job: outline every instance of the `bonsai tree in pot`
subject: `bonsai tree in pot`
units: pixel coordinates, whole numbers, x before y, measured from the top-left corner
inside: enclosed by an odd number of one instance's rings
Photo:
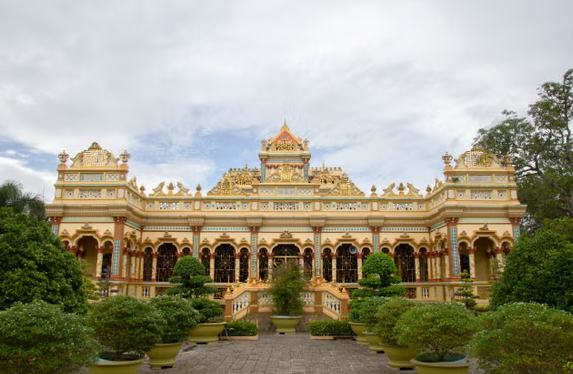
[[[504,305],[480,318],[483,330],[474,336],[470,344],[472,355],[478,358],[478,366],[488,374],[541,373],[567,373],[566,365],[573,360],[573,352],[571,342],[573,342],[573,315],[563,311],[550,308],[545,305],[534,303],[512,303]]]
[[[363,298],[359,304],[359,308],[355,309],[357,312],[359,322],[366,327],[366,331],[362,332],[362,336],[366,338],[370,350],[377,352],[383,352],[384,348],[380,344],[380,339],[378,335],[374,333],[374,329],[378,321],[377,313],[378,313],[380,307],[393,299],[389,297],[372,296]]]
[[[79,371],[81,367],[95,361],[100,348],[96,340],[91,336],[93,331],[84,325],[84,318],[79,315],[64,313],[62,307],[37,300],[29,304],[15,303],[10,309],[0,312],[0,372],[9,373],[30,374],[34,373],[55,374],[73,373]]]
[[[393,369],[410,368],[415,366],[409,361],[418,354],[419,350],[398,343],[396,330],[395,329],[397,323],[401,316],[419,304],[418,302],[403,298],[394,298],[378,308],[376,316],[377,320],[374,330],[381,340],[381,345],[389,359],[388,366]]]
[[[213,344],[218,342],[218,336],[223,330],[225,323],[222,318],[216,319],[224,314],[223,310],[217,302],[207,299],[208,295],[217,292],[217,287],[205,285],[213,280],[205,274],[205,269],[202,263],[196,258],[189,256],[184,256],[179,259],[175,265],[173,271],[173,276],[169,279],[170,283],[177,284],[177,286],[169,289],[166,293],[189,299],[192,307],[200,313],[197,320],[198,324],[195,328],[189,330],[188,341],[191,343],[198,343]]]
[[[149,365],[154,369],[168,367],[173,367],[176,361],[176,357],[181,349],[182,343],[186,338],[189,330],[196,327],[199,314],[192,306],[189,300],[180,297],[164,295],[166,296],[156,296],[149,301],[159,312],[162,316],[165,322],[160,341],[146,354],[149,358]]]
[[[100,343],[104,351],[99,354],[100,360],[90,367],[90,373],[95,374],[113,373],[117,366],[122,366],[122,373],[137,373],[146,352],[161,340],[161,336],[165,327],[165,322],[161,314],[153,305],[129,296],[116,296],[104,300],[95,305],[92,311],[87,317],[87,323],[94,331],[94,336]]]
[[[273,269],[271,285],[267,292],[271,297],[273,301],[273,310],[274,314],[270,319],[276,327],[276,332],[280,334],[295,333],[297,325],[303,309],[303,303],[299,294],[305,290],[307,283],[299,266],[293,261],[286,261]]]
[[[367,297],[389,297],[402,294],[405,290],[404,286],[399,285],[401,278],[393,275],[398,271],[393,259],[389,255],[379,252],[371,255],[365,260],[362,269],[365,277],[358,280],[358,283],[362,288],[355,290],[352,294],[353,298],[349,305],[351,309],[349,315],[350,323],[354,332],[357,334],[357,342],[361,344],[368,344],[367,340],[363,333],[370,329],[364,323],[361,314],[362,305]]]
[[[467,373],[470,365],[463,353],[465,347],[479,329],[479,323],[476,316],[461,303],[453,302],[442,302],[430,304],[421,304],[403,314],[396,323],[395,330],[397,334],[397,340],[399,344],[407,345],[424,352],[411,361],[415,364],[415,369],[419,374],[436,373],[447,373],[460,374]]]

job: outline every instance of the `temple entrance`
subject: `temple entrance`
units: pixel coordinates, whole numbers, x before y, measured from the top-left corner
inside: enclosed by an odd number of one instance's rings
[[[475,273],[476,281],[488,281],[490,276],[493,272],[492,266],[494,262],[494,254],[492,257],[492,253],[495,246],[494,242],[491,239],[483,237],[478,239],[474,242],[475,254]]]
[[[90,236],[86,236],[79,239],[77,243],[78,253],[77,251],[77,256],[84,259],[86,264],[86,275],[94,279],[96,275],[97,254],[97,250],[98,242],[94,237]]]
[[[273,256],[273,267],[276,267],[288,261],[293,261],[298,264],[298,261],[300,252],[299,248],[295,245],[291,244],[279,244],[273,248],[272,252]]]

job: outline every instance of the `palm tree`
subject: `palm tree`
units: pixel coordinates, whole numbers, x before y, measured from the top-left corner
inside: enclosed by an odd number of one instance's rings
[[[47,216],[45,210],[44,201],[36,194],[23,191],[23,186],[20,182],[14,181],[5,181],[0,187],[0,207],[10,207],[17,213],[24,213],[39,220],[46,220]]]

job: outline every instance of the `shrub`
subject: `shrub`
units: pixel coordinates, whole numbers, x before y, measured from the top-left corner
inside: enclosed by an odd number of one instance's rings
[[[303,276],[302,271],[298,264],[292,261],[287,261],[273,269],[271,286],[266,292],[272,297],[274,314],[284,316],[293,316],[298,315],[302,312],[303,306],[303,302],[300,297],[300,293],[306,288],[307,281]]]
[[[473,338],[471,344],[472,352],[478,359],[478,364],[487,374],[538,373],[566,373],[566,366],[568,361],[573,361],[573,316],[566,312],[549,308],[544,305],[533,303],[509,303],[480,318],[485,329]]]
[[[429,304],[420,304],[404,313],[398,320],[395,327],[398,343],[419,350],[424,353],[416,358],[421,361],[438,362],[456,360],[460,359],[460,354],[479,328],[478,318],[461,303],[449,302],[441,302]]]
[[[183,341],[188,335],[188,331],[196,327],[199,314],[192,306],[188,299],[184,299],[177,296],[156,296],[149,301],[160,313],[166,323],[163,329],[161,343],[170,343]]]
[[[167,290],[168,295],[178,295],[185,298],[194,298],[212,294],[217,292],[217,288],[213,286],[207,286],[204,284],[211,282],[211,278],[205,275],[205,268],[199,259],[189,256],[183,256],[176,263],[173,270],[172,276],[169,280],[170,283],[178,285]]]
[[[394,298],[380,306],[375,316],[377,320],[374,330],[384,344],[399,346],[396,336],[395,327],[398,320],[402,315],[412,308],[416,306],[418,302],[402,298]]]
[[[229,336],[256,336],[258,333],[258,327],[255,323],[246,321],[234,321],[226,324],[226,329]]]
[[[336,321],[310,321],[310,334],[314,336],[350,336],[355,335],[352,330],[350,324],[346,321]]]
[[[76,372],[83,366],[95,360],[100,346],[90,335],[94,332],[89,328],[84,326],[84,318],[77,315],[64,313],[60,306],[52,305],[42,301],[35,301],[29,304],[16,303],[9,309],[0,313],[0,372],[26,374],[31,373],[58,374]]]
[[[224,311],[219,303],[205,298],[197,298],[189,300],[191,305],[198,313],[198,323],[215,322],[222,320],[222,318]]]
[[[352,319],[355,322],[363,323],[372,329],[377,324],[378,320],[377,313],[380,307],[392,299],[388,297],[375,297],[367,297],[361,300],[360,299],[360,303],[355,303],[355,308],[351,309]]]
[[[399,284],[402,278],[393,275],[398,271],[393,259],[388,255],[381,252],[377,252],[367,257],[362,268],[363,272],[367,276],[358,280],[358,284],[364,288],[354,291],[353,296],[358,298],[374,296],[387,296],[387,297],[399,295],[403,293],[405,288]]]
[[[129,296],[116,296],[104,300],[94,306],[93,310],[87,317],[88,324],[94,329],[94,335],[101,344],[105,350],[99,357],[111,360],[116,360],[140,358],[157,343],[161,341],[161,336],[165,323],[161,315],[153,305]]]

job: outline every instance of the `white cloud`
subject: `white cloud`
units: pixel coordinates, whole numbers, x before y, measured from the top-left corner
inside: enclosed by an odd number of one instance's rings
[[[34,193],[43,198],[45,202],[50,202],[53,200],[55,191],[54,186],[55,174],[51,173],[37,171],[32,168],[24,166],[21,161],[10,158],[0,157],[0,174],[2,177],[1,183],[12,180],[22,182],[25,191]]]

